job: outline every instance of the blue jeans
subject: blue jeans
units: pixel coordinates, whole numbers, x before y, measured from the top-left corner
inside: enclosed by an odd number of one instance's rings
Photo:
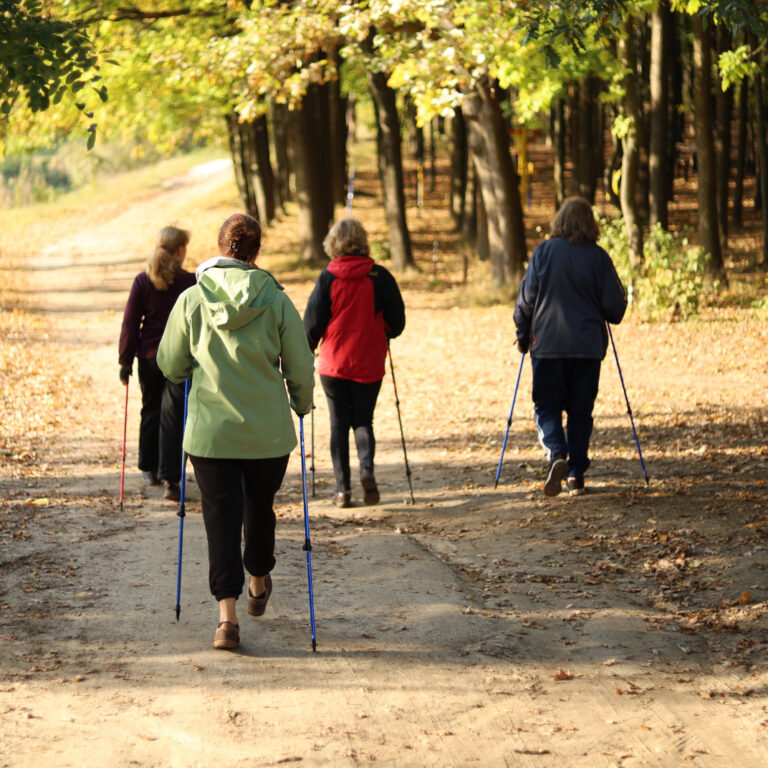
[[[566,358],[549,359],[532,357],[534,414],[539,440],[547,453],[549,462],[558,453],[568,460],[568,476],[581,478],[589,466],[588,449],[593,426],[592,412],[598,389],[601,363],[600,359]],[[562,416],[564,410],[567,415],[567,428],[563,431]]]

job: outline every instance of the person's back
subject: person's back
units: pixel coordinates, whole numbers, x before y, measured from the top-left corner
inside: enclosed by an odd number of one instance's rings
[[[525,281],[521,287],[516,312],[516,321],[525,315],[530,316],[530,352],[533,357],[547,358],[572,357],[603,359],[607,346],[605,320],[616,323],[621,321],[626,305],[623,291],[608,254],[597,244],[586,242],[572,242],[562,237],[553,237],[541,243],[534,252]]]
[[[311,399],[311,390],[297,384],[311,378],[313,363],[300,328],[298,313],[273,277],[267,272],[240,260],[217,257],[198,266],[198,284],[180,297],[180,312],[173,320],[189,327],[189,354],[196,362],[189,401],[188,424],[185,448],[192,455],[234,458],[257,458],[287,453],[297,444],[288,401],[285,396],[285,380],[303,410]],[[186,361],[182,356],[172,357],[172,350],[166,345],[161,363],[171,377],[182,378]],[[288,313],[293,324],[286,322]]]
[[[532,394],[537,433],[550,465],[543,492],[549,497],[559,494],[567,474],[568,489],[577,495],[584,492],[583,476],[590,464],[588,449],[593,426],[592,413],[598,390],[601,363],[608,345],[606,322],[620,323],[627,306],[625,294],[609,255],[597,243],[599,230],[589,203],[582,198],[568,198],[553,221],[551,237],[536,248],[520,286],[514,314],[518,347],[523,354],[530,351],[533,374]],[[562,412],[567,412],[567,436],[562,424]]]

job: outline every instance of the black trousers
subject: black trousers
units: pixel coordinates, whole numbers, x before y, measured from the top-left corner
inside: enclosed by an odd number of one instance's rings
[[[253,576],[264,576],[275,567],[274,553],[276,520],[273,508],[274,496],[281,486],[287,467],[289,456],[261,459],[226,459],[206,458],[189,455],[202,499],[202,512],[207,536],[209,559],[209,584],[211,592],[217,600],[240,596],[245,582],[244,567]]]
[[[369,470],[373,471],[375,451],[375,439],[373,429],[373,417],[381,382],[363,383],[321,375],[320,379],[327,399],[330,417],[331,431],[330,447],[337,491],[350,491],[350,475],[349,430],[353,428],[360,467],[360,471]]]
[[[140,423],[138,464],[141,471],[155,472],[160,479],[175,482],[180,481],[183,431],[184,384],[175,384],[165,378],[155,359],[138,359],[138,374],[142,397],[141,419]]]

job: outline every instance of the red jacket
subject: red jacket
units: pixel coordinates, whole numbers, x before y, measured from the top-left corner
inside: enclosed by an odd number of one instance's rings
[[[383,378],[389,339],[402,333],[405,323],[404,304],[395,279],[386,269],[367,256],[345,255],[332,260],[319,277],[308,302],[304,318],[304,324],[310,346],[313,351],[321,340],[318,372],[322,375],[365,383],[379,381]]]

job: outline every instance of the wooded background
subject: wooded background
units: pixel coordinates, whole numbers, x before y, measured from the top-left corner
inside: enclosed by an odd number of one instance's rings
[[[702,263],[720,286],[727,284],[725,261],[729,236],[742,226],[745,208],[761,211],[768,196],[764,78],[767,64],[768,3],[616,0],[548,3],[432,0],[257,2],[230,0],[175,0],[127,5],[117,0],[0,1],[0,114],[7,157],[55,147],[84,131],[89,145],[128,140],[133,156],[178,151],[227,137],[243,208],[268,226],[290,200],[299,204],[303,261],[323,264],[322,239],[347,195],[355,170],[349,154],[357,119],[372,107],[393,269],[414,266],[404,190],[403,141],[415,158],[420,191],[434,177],[435,153],[443,150],[450,159],[450,212],[468,247],[488,262],[496,284],[517,284],[529,254],[525,216],[529,141],[548,143],[554,155],[551,191],[553,213],[566,195],[579,194],[621,215],[632,269],[641,274],[648,255],[642,244],[654,227],[669,230],[675,178],[696,175],[698,195],[694,237],[708,256]],[[763,223],[762,247],[753,254],[757,266],[768,267],[768,237]]]

